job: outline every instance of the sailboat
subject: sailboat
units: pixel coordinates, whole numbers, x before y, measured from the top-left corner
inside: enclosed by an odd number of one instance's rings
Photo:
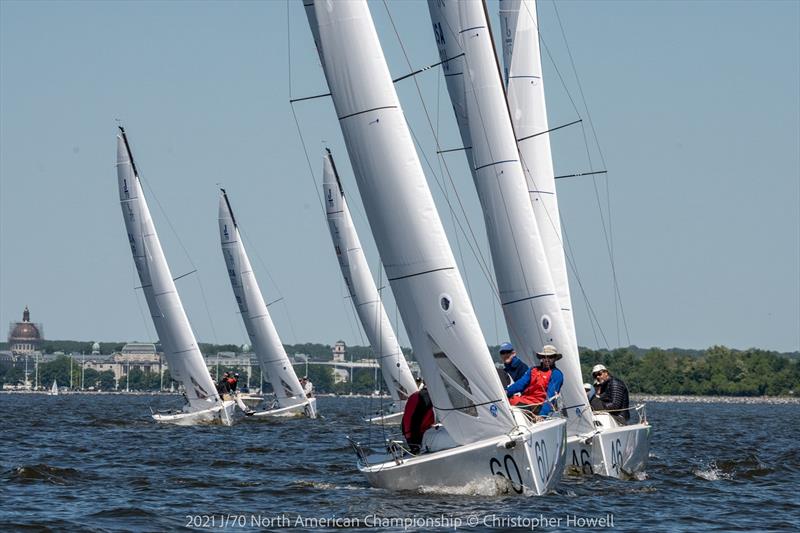
[[[266,409],[250,413],[254,418],[273,418],[299,416],[316,417],[316,397],[307,398],[305,393],[296,375],[267,309],[241,238],[240,231],[232,210],[226,191],[222,188],[219,204],[219,226],[222,251],[234,295],[251,343],[259,360],[263,374],[272,385],[276,401]]]
[[[387,315],[372,277],[346,201],[340,179],[331,153],[328,149],[324,157],[323,178],[323,192],[329,229],[343,277],[353,304],[378,362],[389,393],[393,402],[389,409],[367,418],[367,422],[379,424],[399,424],[402,418],[406,400],[417,388],[416,384]]]
[[[51,388],[49,392],[49,395],[56,396],[59,394],[58,386],[57,384],[57,380],[54,379],[54,381]]]
[[[565,383],[561,393],[565,407],[581,404],[585,398],[570,294],[555,183],[542,75],[538,20],[535,0],[500,0],[500,18],[503,38],[503,56],[506,70],[508,102],[517,137],[531,204],[539,227],[556,293],[559,299],[570,348],[564,352],[563,372],[565,377]],[[591,415],[592,427],[587,429],[584,424],[568,424],[567,463],[569,471],[623,478],[633,477],[644,469],[649,455],[649,439],[651,427],[646,418],[643,404],[631,409],[631,423],[622,426],[613,415],[618,413],[599,412],[583,413]]]
[[[304,5],[363,202],[380,256],[432,401],[437,423],[423,434],[420,453],[413,454],[397,441],[388,441],[385,451],[372,451],[352,442],[358,457],[357,466],[371,485],[394,490],[416,490],[429,486],[445,492],[464,491],[465,487],[496,492],[538,495],[548,492],[560,478],[564,459],[566,424],[561,418],[537,421],[508,403],[443,228],[403,114],[366,1],[341,2],[315,1]]]
[[[547,130],[544,103],[536,26],[529,13],[535,13],[533,2],[501,2],[501,8],[508,87],[507,101],[490,33],[482,44],[477,28],[489,28],[485,3],[428,2],[441,58],[457,58],[447,62],[446,79],[462,139],[484,213],[501,302],[511,338],[521,358],[532,367],[539,364],[533,356],[547,344],[555,345],[564,358],[557,364],[565,377],[558,404],[567,420],[568,460],[578,461],[581,469],[609,475],[635,472],[641,459],[647,456],[646,441],[650,426],[620,430],[630,437],[597,444],[593,455],[587,451],[613,420],[612,416],[593,413],[582,385],[578,348],[572,316],[548,140],[542,133]],[[620,447],[632,459],[620,464]],[[540,176],[549,172],[549,182]]]
[[[181,301],[163,251],[147,204],[125,130],[120,126],[117,138],[117,172],[121,207],[133,258],[152,319],[163,349],[172,378],[182,386],[186,403],[180,410],[152,413],[155,422],[181,425],[210,424],[232,425],[235,401],[224,401],[219,395],[198,346]]]

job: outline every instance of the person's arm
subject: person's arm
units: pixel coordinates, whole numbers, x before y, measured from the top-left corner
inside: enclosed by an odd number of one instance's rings
[[[618,381],[615,380],[609,383],[609,387],[608,394],[609,402],[605,404],[607,410],[618,410],[623,408],[624,392]]]
[[[507,396],[510,397],[517,393],[521,393],[529,386],[531,377],[530,376],[530,370],[528,370],[520,379],[516,381],[508,387],[506,389]]]

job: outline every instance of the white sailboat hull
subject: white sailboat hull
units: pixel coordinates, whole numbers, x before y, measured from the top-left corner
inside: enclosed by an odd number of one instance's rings
[[[250,415],[253,418],[260,418],[275,419],[301,417],[305,417],[313,419],[317,417],[316,398],[309,398],[308,401],[299,404],[262,411],[257,411]]]
[[[379,413],[375,415],[364,419],[367,423],[371,424],[380,425],[400,425],[402,421],[403,411],[398,411],[400,412]]]
[[[232,400],[227,400],[208,409],[189,412],[163,413],[153,413],[152,418],[159,423],[178,425],[182,426],[205,425],[221,425],[230,426],[233,422],[233,417],[236,406],[236,402]]]
[[[565,458],[566,443],[564,419],[554,419],[521,428],[520,432],[512,437],[506,435],[440,451],[396,458],[390,453],[367,456],[359,461],[358,467],[372,486],[394,490],[425,491],[452,493],[542,495],[551,490],[561,477]]]
[[[637,473],[643,472],[649,456],[649,441],[651,426],[646,422],[622,426],[617,425],[609,415],[604,413],[595,413],[596,418],[603,423],[598,432],[590,436],[570,436],[567,440],[567,451],[565,471],[567,474],[598,475],[622,479],[635,478]]]

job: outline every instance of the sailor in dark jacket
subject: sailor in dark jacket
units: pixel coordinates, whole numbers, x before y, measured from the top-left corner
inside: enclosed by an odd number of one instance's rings
[[[600,385],[600,389],[598,395],[592,401],[593,407],[597,410],[606,410],[621,424],[625,425],[630,418],[629,405],[629,396],[627,388],[623,381],[611,375],[604,365],[598,364],[592,368],[592,376]]]
[[[517,357],[513,345],[509,342],[501,344],[499,352],[500,357],[504,364],[504,370],[515,383],[517,381],[528,371],[529,367]]]

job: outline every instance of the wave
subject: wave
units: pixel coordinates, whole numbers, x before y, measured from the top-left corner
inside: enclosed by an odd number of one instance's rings
[[[4,478],[11,483],[16,482],[20,483],[41,482],[57,485],[66,485],[72,482],[81,480],[85,478],[85,474],[74,468],[62,468],[41,463],[39,464],[18,466],[5,473]]]
[[[695,468],[692,473],[699,478],[710,481],[725,480],[729,480],[733,478],[732,474],[725,472],[716,465],[716,462],[712,461],[708,467],[704,468]]]

